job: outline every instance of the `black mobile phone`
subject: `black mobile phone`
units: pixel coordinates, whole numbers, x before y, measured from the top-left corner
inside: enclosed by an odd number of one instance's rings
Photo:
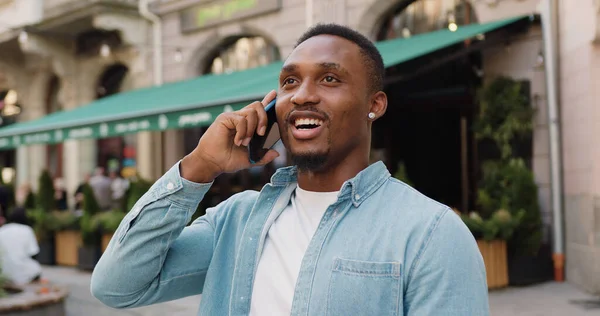
[[[252,137],[248,147],[249,158],[251,163],[255,163],[261,160],[268,151],[270,149],[280,140],[280,136],[279,127],[277,123],[276,111],[275,110],[276,98],[265,107],[267,115],[268,121],[266,130],[264,136],[260,136],[255,132],[254,136]]]

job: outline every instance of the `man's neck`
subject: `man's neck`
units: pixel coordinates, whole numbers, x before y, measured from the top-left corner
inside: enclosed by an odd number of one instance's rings
[[[317,171],[298,170],[298,184],[303,190],[317,192],[328,192],[339,191],[344,182],[354,177],[363,170],[368,167],[368,159],[357,159],[349,156],[348,158],[341,161],[332,166],[325,167],[323,170]]]

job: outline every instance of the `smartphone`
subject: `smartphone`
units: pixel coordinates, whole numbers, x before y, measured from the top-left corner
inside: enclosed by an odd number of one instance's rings
[[[267,115],[268,121],[266,130],[264,136],[260,136],[255,132],[254,136],[252,137],[248,147],[249,158],[251,163],[255,163],[261,160],[268,151],[270,149],[280,140],[280,136],[279,127],[277,123],[277,118],[275,109],[276,99],[273,99],[265,108]]]

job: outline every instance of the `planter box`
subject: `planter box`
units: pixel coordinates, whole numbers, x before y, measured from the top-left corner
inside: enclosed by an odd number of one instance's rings
[[[513,286],[524,286],[553,280],[554,274],[554,268],[552,258],[552,250],[550,245],[542,245],[537,254],[514,255],[509,254],[508,259],[509,284]]]
[[[113,233],[106,233],[102,235],[101,240],[101,251],[102,253],[105,252],[106,249],[111,239],[112,239]]]
[[[54,238],[50,238],[38,242],[40,250],[38,254],[34,257],[40,264],[45,265],[55,265],[56,261],[55,260],[55,243]]]
[[[81,235],[79,231],[61,231],[55,233],[55,242],[56,264],[64,266],[78,266],[78,249],[82,244]]]
[[[93,270],[95,266],[100,258],[101,253],[100,252],[100,248],[96,246],[83,246],[78,249],[78,268],[82,270],[89,270],[89,271]]]
[[[502,240],[496,240],[488,242],[482,240],[478,240],[477,243],[485,264],[486,269],[488,289],[493,289],[505,287],[508,285],[508,276],[507,257],[506,242]]]

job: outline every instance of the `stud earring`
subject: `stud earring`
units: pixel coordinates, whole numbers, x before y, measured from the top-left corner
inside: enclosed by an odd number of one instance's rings
[[[375,119],[376,116],[375,113],[371,112],[368,114],[369,119]]]

